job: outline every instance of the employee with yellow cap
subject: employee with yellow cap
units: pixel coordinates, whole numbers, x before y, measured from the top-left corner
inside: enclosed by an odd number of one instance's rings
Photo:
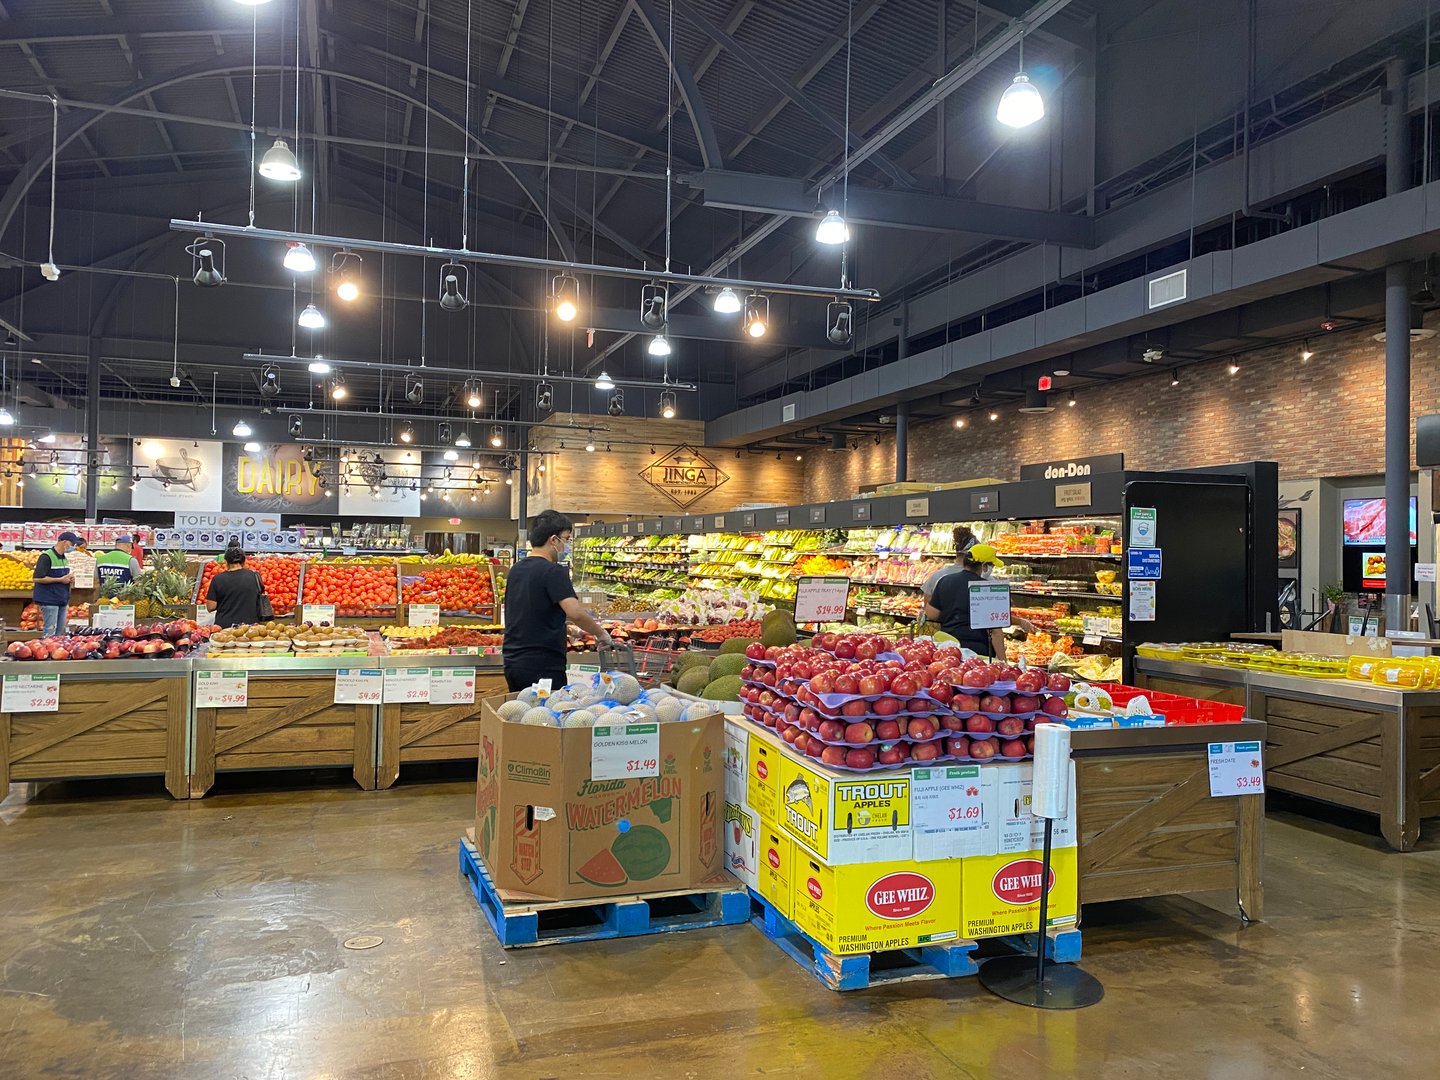
[[[970,618],[970,584],[989,578],[994,568],[1003,566],[991,545],[981,543],[968,526],[960,525],[954,529],[955,565],[937,572],[927,584],[928,598],[924,609],[926,620],[939,622],[943,632],[955,638],[961,645],[979,654],[1003,659],[1005,655],[1003,640],[999,629],[972,628]]]

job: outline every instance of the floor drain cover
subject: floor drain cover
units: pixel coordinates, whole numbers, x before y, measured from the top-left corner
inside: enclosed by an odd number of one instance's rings
[[[343,941],[344,948],[352,950],[367,950],[382,944],[384,939],[376,935],[359,935]]]

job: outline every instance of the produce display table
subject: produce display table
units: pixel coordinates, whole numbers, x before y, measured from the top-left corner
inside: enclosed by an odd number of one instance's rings
[[[476,668],[474,703],[451,705],[434,705],[424,702],[389,703],[380,707],[379,760],[375,786],[382,789],[391,786],[398,778],[401,766],[408,763],[476,760],[479,737],[481,707],[484,699],[507,691],[500,654],[490,655],[433,655],[387,656],[380,661],[382,668],[428,667]]]
[[[191,662],[185,659],[6,663],[0,667],[6,675],[61,675],[57,712],[0,712],[0,795],[12,781],[163,775],[166,788],[175,798],[187,798],[191,692]]]
[[[1378,815],[1383,838],[1396,850],[1410,850],[1418,841],[1421,818],[1440,815],[1440,691],[1401,691],[1348,680],[1327,680],[1185,662],[1136,658],[1136,681],[1142,686],[1245,704],[1247,715],[1267,723],[1266,780],[1269,789],[1311,797]]]
[[[1236,723],[1175,725],[1166,727],[1074,731],[1071,741],[1076,770],[1079,841],[1079,892],[1081,904],[1171,894],[1233,889],[1242,918],[1258,921],[1263,911],[1262,875],[1264,794],[1210,797],[1207,742],[1265,741],[1266,725],[1248,720]]]
[[[379,668],[382,657],[281,657],[203,659],[192,661],[195,671],[246,671],[248,675],[248,705],[242,708],[196,708],[194,748],[188,796],[201,798],[213,784],[217,772],[260,769],[350,766],[357,785],[366,790],[376,787],[375,743],[378,706],[371,704],[335,704],[335,671],[340,668]]]

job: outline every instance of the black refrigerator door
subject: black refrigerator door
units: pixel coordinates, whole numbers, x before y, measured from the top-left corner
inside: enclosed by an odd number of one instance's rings
[[[1136,507],[1154,508],[1156,547],[1161,553],[1161,578],[1157,583],[1154,621],[1131,620],[1130,581],[1125,573],[1124,624],[1125,678],[1130,679],[1135,645],[1144,641],[1165,642],[1221,641],[1248,627],[1249,595],[1249,493],[1245,485],[1137,480],[1126,487],[1124,520],[1129,561],[1128,533],[1129,509]]]

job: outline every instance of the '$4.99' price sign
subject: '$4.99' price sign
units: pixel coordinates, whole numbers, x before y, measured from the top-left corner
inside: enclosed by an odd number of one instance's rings
[[[1264,792],[1263,765],[1263,751],[1261,743],[1257,742],[1215,743],[1208,744],[1208,759],[1211,797],[1220,797],[1260,793]]]

